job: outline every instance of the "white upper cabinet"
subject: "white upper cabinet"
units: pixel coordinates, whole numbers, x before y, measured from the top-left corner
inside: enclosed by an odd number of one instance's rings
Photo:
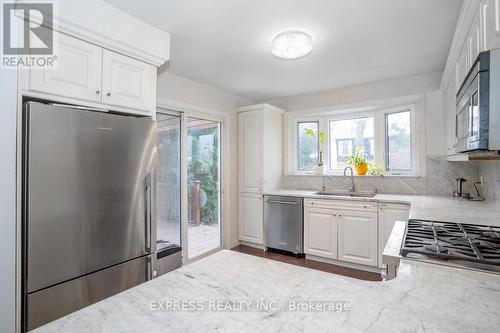
[[[481,17],[482,25],[481,23],[482,37],[483,45],[485,50],[489,50],[497,48],[500,48],[500,0],[483,0],[481,3]]]
[[[31,68],[27,71],[22,71],[24,94],[37,93],[36,97],[52,100],[58,100],[58,97],[63,97],[65,103],[71,103],[85,105],[85,102],[91,102],[93,107],[95,103],[103,104],[103,108],[113,109],[116,105],[116,110],[131,113],[154,114],[156,107],[156,70],[154,66],[95,45],[54,31],[58,36],[57,66],[52,69],[45,68],[41,69]]]
[[[469,70],[469,50],[468,43],[464,42],[464,44],[462,48],[456,63],[456,91],[454,92],[458,92],[459,89],[467,74]]]
[[[379,206],[379,248],[378,259],[379,267],[382,267],[382,254],[391,234],[393,228],[396,221],[408,221],[409,217],[410,206],[405,204],[398,204],[381,203]]]
[[[262,145],[263,114],[259,111],[251,111],[247,112],[239,113],[239,133],[240,171],[240,192],[253,193],[258,193],[262,191],[262,159],[263,157],[261,153]]]
[[[481,35],[480,11],[478,10],[475,15],[471,24],[467,38],[466,42],[468,49],[468,55],[470,63],[468,67],[470,69],[473,65],[479,54],[483,49]]]
[[[338,259],[342,261],[372,266],[378,266],[378,250],[377,219],[377,212],[363,211],[338,211]]]
[[[33,91],[96,102],[100,102],[101,98],[101,82],[102,48],[69,36],[63,34],[59,34],[59,47],[58,66],[54,69],[30,69],[29,74],[29,89]]]
[[[156,68],[153,66],[111,51],[103,50],[103,68],[102,85],[103,93],[102,102],[106,104],[138,109],[154,112],[156,105]]]
[[[245,193],[261,193],[264,191],[280,188],[282,173],[282,118],[283,110],[274,107],[266,104],[240,108],[239,119],[239,182],[240,192]]]
[[[456,153],[455,149],[456,147],[456,83],[454,75],[450,80],[448,85],[444,93],[445,119],[446,147],[447,155],[452,155]]]

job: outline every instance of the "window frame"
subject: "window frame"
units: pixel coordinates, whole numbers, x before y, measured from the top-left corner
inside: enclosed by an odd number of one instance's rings
[[[313,169],[304,170],[300,170],[299,165],[299,151],[300,139],[298,134],[300,124],[311,123],[317,123],[318,137],[319,139],[319,132],[321,131],[320,122],[319,120],[300,120],[296,122],[296,142],[295,140],[296,148],[296,159],[295,163],[297,172],[302,173],[309,173],[314,171],[314,167]],[[316,144],[317,148],[317,159],[319,162],[319,144],[318,140]]]
[[[411,174],[416,168],[416,161],[417,157],[415,153],[415,148],[414,131],[415,129],[413,116],[414,112],[410,109],[402,109],[402,110],[387,112],[384,115],[384,130],[385,128],[384,136],[385,140],[384,165],[384,171],[389,172],[393,175],[404,174]],[[397,169],[389,170],[389,136],[388,119],[390,115],[406,112],[410,111],[410,138],[411,166],[410,170]]]
[[[388,106],[383,106],[369,110],[352,109],[333,111],[324,111],[313,116],[289,115],[287,116],[289,124],[288,139],[292,144],[288,146],[288,174],[293,175],[309,175],[313,174],[313,170],[301,171],[298,170],[298,127],[299,123],[310,122],[319,122],[319,131],[324,131],[327,135],[327,141],[325,144],[323,154],[323,160],[325,168],[325,174],[330,175],[342,175],[342,170],[330,169],[331,150],[330,125],[330,121],[345,120],[372,117],[374,117],[374,161],[380,168],[384,170],[384,176],[400,176],[417,177],[421,176],[422,169],[421,164],[424,158],[419,140],[421,135],[419,131],[420,126],[417,121],[417,103]],[[411,159],[412,163],[411,170],[387,170],[388,162],[388,134],[386,118],[388,114],[398,113],[406,111],[410,111],[410,129]]]

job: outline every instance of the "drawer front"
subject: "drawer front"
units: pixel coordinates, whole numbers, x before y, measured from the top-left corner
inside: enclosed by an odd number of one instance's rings
[[[343,200],[338,200],[316,199],[306,199],[304,202],[305,207],[309,207],[326,208],[338,210],[351,210],[360,211],[358,210],[376,212],[378,207],[378,203],[370,202]]]

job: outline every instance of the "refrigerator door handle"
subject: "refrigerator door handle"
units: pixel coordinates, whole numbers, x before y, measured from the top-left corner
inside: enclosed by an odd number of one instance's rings
[[[144,215],[145,221],[145,249],[148,254],[152,252],[152,247],[151,243],[152,239],[151,235],[152,229],[151,231],[152,223],[152,205],[151,207],[152,201],[152,193],[151,188],[152,184],[151,177],[151,173],[149,173],[145,176],[144,183],[145,187],[144,188],[144,209],[145,217]]]
[[[152,261],[151,257],[147,257],[146,260],[146,281],[148,281],[152,279],[153,278],[152,269]]]

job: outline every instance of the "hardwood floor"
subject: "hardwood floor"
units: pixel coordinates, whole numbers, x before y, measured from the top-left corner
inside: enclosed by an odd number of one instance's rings
[[[380,274],[358,270],[350,268],[324,263],[303,258],[297,258],[292,256],[258,249],[243,245],[239,245],[231,250],[257,256],[286,263],[326,272],[362,280],[371,281],[381,281],[381,277]]]

